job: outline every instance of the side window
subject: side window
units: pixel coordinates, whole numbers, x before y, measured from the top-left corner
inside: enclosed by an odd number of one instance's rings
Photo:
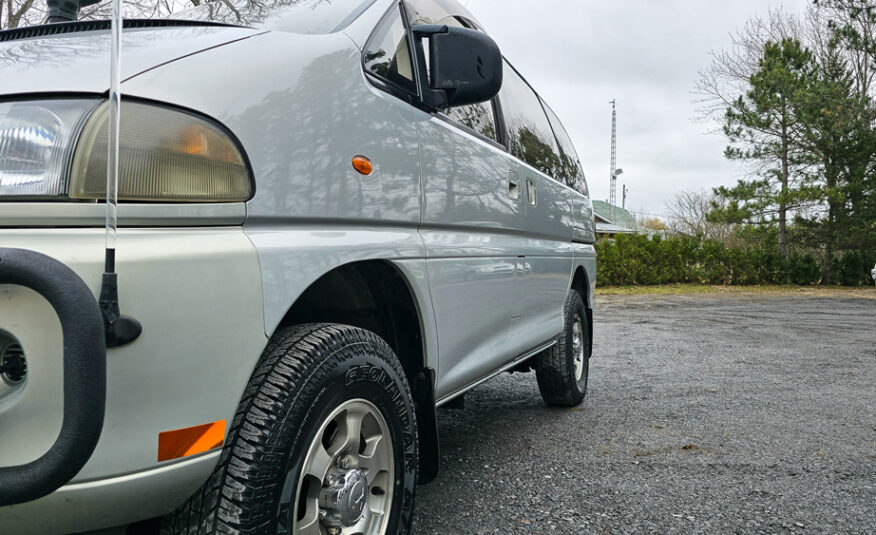
[[[451,108],[447,113],[451,118],[463,125],[494,141],[498,140],[498,134],[492,104],[489,102]]]
[[[561,161],[558,148],[550,124],[538,97],[530,87],[506,61],[500,97],[508,131],[508,139],[511,152],[520,159],[542,172],[554,178],[561,179]]]
[[[412,94],[416,93],[411,57],[407,37],[407,32],[399,9],[394,9],[388,13],[375,30],[365,47],[364,58],[365,69],[407,92]]]
[[[441,0],[406,0],[405,7],[410,25],[423,24],[439,24],[451,26],[476,28],[449,13],[452,6]],[[498,130],[492,105],[490,101],[482,103],[451,108],[446,113],[451,119],[482,135],[495,141],[498,141]]]
[[[571,139],[561,122],[555,113],[542,101],[544,107],[560,148],[560,171],[561,175],[556,178],[561,178],[565,180],[567,186],[574,189],[584,195],[588,195],[588,191],[583,171],[581,167],[580,162]]]

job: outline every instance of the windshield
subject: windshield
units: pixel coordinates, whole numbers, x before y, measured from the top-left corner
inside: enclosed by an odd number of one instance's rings
[[[316,34],[331,33],[342,30],[373,4],[375,0],[214,0],[201,3],[197,0],[188,1],[201,4],[195,7],[171,13],[169,18],[183,20],[205,21],[286,31],[295,33]]]

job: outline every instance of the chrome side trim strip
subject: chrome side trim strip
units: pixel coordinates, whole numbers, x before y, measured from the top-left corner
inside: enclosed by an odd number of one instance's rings
[[[558,342],[556,338],[529,351],[514,359],[497,370],[482,378],[452,393],[447,395],[436,401],[436,406],[440,406],[444,404],[500,374],[533,356],[553,346]]]

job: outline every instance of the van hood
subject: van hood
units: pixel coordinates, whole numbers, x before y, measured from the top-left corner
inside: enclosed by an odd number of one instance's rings
[[[109,90],[111,33],[106,22],[76,27],[70,26],[57,33],[37,27],[0,32],[0,50],[0,95],[21,95],[51,93],[103,93]],[[122,82],[153,68],[202,51],[262,33],[263,30],[226,26],[180,25],[152,27],[149,21],[140,21],[139,25],[126,20],[122,38]],[[86,23],[65,23],[66,26]],[[151,23],[158,26],[161,22]]]

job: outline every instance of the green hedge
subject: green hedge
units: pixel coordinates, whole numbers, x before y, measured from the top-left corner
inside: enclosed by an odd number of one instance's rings
[[[770,284],[815,284],[821,280],[822,265],[812,253],[792,253],[786,260],[777,252],[764,248],[746,249],[726,246],[720,242],[685,236],[664,238],[658,235],[651,237],[641,234],[618,235],[615,240],[605,240],[596,245],[598,270],[596,282],[600,285],[646,285],[676,283],[730,284],[739,285]],[[849,253],[834,260],[833,271],[836,283],[848,285],[872,284],[872,280],[868,281],[870,270],[876,260],[876,254]]]

